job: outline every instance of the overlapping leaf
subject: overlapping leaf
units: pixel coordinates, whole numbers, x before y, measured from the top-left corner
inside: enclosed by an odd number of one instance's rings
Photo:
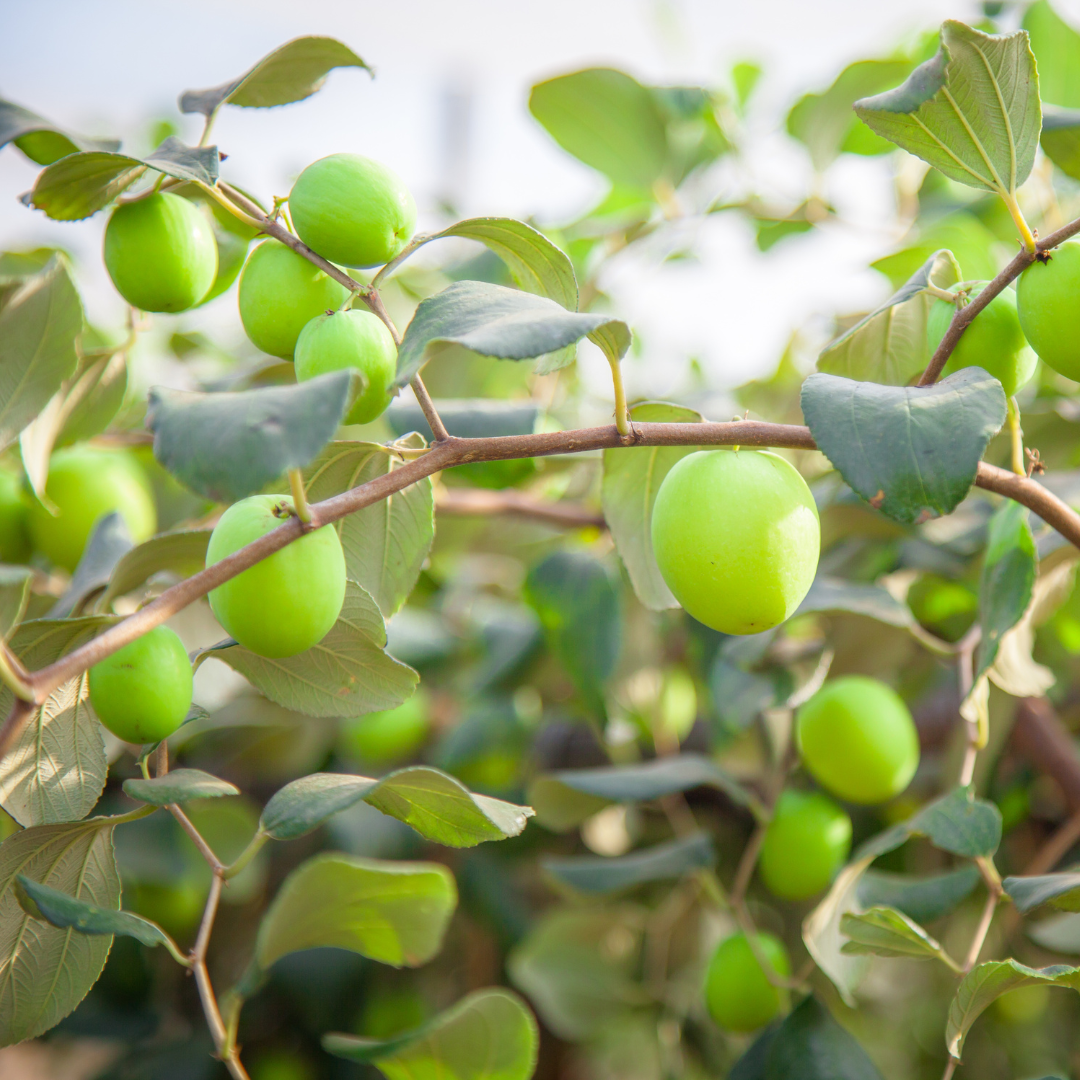
[[[1007,877],[1003,883],[1004,889],[1021,913],[1026,913],[1046,904],[1068,911],[1080,911],[1080,874],[1072,871],[1040,875]]]
[[[841,918],[840,929],[850,940],[841,947],[843,952],[857,955],[868,954],[889,957],[902,957],[922,959],[938,959],[954,970],[959,970],[937,941],[920,926],[903,913],[889,907],[877,906],[859,914],[847,913]]]
[[[131,549],[115,565],[100,603],[107,608],[115,598],[133,592],[157,573],[170,571],[184,578],[204,569],[207,548],[212,529],[194,529],[163,533]]]
[[[235,785],[197,769],[182,768],[173,770],[165,775],[149,779],[131,779],[124,781],[123,790],[131,798],[157,806],[164,806],[196,799],[216,798],[241,794]]]
[[[540,863],[544,870],[558,882],[580,893],[598,895],[616,892],[655,881],[669,880],[714,865],[715,855],[711,837],[705,833],[696,834],[653,846],[624,856],[602,857],[546,858]]]
[[[20,139],[20,149],[38,165],[48,165],[60,157],[82,150],[116,151],[121,144],[116,140],[87,138],[73,133],[54,124],[37,114],[17,104],[0,99],[0,147]],[[39,136],[28,140],[25,136]]]

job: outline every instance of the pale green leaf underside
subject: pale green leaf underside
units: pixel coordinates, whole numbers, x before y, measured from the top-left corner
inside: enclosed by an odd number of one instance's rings
[[[886,907],[874,907],[860,914],[848,913],[841,918],[840,931],[851,939],[842,946],[842,952],[852,954],[870,954],[888,957],[904,957],[940,960],[948,966],[952,966],[940,944],[920,926],[898,910]]]

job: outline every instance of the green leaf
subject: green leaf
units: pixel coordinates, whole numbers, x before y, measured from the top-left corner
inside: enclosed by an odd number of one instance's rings
[[[798,1005],[783,1022],[769,1043],[762,1080],[854,1080],[882,1080],[881,1074],[854,1037],[836,1022],[826,1008],[811,995]]]
[[[967,1034],[977,1018],[990,1004],[1004,993],[1023,986],[1042,985],[1055,985],[1080,990],[1080,968],[1057,965],[1039,969],[1030,968],[1013,959],[984,963],[974,968],[962,981],[950,1006],[946,1031],[947,1050],[955,1058],[960,1058]]]
[[[0,846],[0,1045],[10,1045],[46,1032],[77,1006],[100,975],[112,943],[108,937],[92,937],[42,924],[21,909],[14,885],[19,874],[100,908],[119,908],[120,882],[112,847],[113,818],[94,818],[84,822],[27,828],[10,836]]]
[[[1070,108],[1080,108],[1080,33],[1061,18],[1047,0],[1037,0],[1025,9],[1021,26],[1029,35],[1031,48],[1037,60],[1040,97],[1043,102]]]
[[[451,871],[437,863],[391,862],[324,853],[307,861],[289,875],[261,922],[256,945],[256,961],[264,971],[281,957],[300,950],[319,947],[338,947],[396,967],[421,965],[436,956],[458,899]]]
[[[133,592],[157,573],[170,571],[181,577],[187,577],[204,569],[207,548],[212,529],[178,530],[161,534],[133,548],[116,563],[100,603],[102,608],[108,608],[117,597]]]
[[[21,621],[26,611],[30,593],[30,586],[35,574],[29,567],[0,565],[0,639],[7,640]]]
[[[620,359],[630,345],[630,332],[626,324],[608,315],[571,312],[548,298],[483,282],[457,281],[441,292],[420,302],[398,350],[397,384],[403,387],[441,345],[454,344],[481,354],[507,360],[527,360],[558,352],[588,335],[614,360]]]
[[[374,598],[386,619],[399,609],[413,589],[434,538],[434,503],[431,480],[426,477],[416,483],[344,518],[335,525],[342,543],[348,577],[357,582]],[[380,445],[364,442],[334,442],[327,446],[303,472],[309,501],[320,501],[391,472],[404,462]]]
[[[500,988],[475,991],[422,1027],[382,1040],[361,1038],[349,1035],[330,1034],[323,1037],[322,1044],[327,1052],[354,1062],[373,1063],[390,1080],[413,1080],[438,1077],[442,1080],[530,1080],[536,1066],[539,1038],[536,1022],[527,1006],[512,992]]]
[[[970,895],[982,878],[977,866],[969,864],[941,874],[917,878],[910,875],[870,870],[860,880],[857,894],[859,902],[863,907],[885,906],[895,908],[917,922],[930,922],[948,914]]]
[[[960,281],[960,268],[950,250],[939,250],[930,256],[920,269],[887,301],[857,323],[823,350],[817,361],[818,371],[852,379],[904,386],[925,369],[931,355],[927,340],[926,321],[934,297],[926,290],[929,284],[946,289]]]
[[[915,620],[908,606],[894,597],[882,586],[849,581],[818,574],[795,615],[817,612],[846,612],[865,616],[886,624],[902,628],[914,626]]]
[[[657,492],[666,475],[677,462],[698,448],[690,446],[656,446],[603,451],[602,508],[617,549],[639,600],[651,610],[662,610],[679,606],[660,574],[653,552],[651,534],[651,515]],[[630,413],[633,422],[700,423],[704,419],[697,411],[661,402],[651,402],[635,406]]]
[[[614,183],[630,187],[649,188],[663,173],[669,151],[664,121],[654,95],[629,75],[613,69],[593,68],[557,77],[534,85],[529,98],[529,110],[561,147],[586,164],[608,176]]]
[[[97,520],[91,532],[82,556],[75,570],[67,591],[48,612],[48,617],[54,619],[67,617],[83,609],[88,598],[106,586],[117,562],[134,547],[123,516],[116,510]]]
[[[934,58],[919,66],[900,88],[855,102],[855,113],[880,135],[930,163],[953,180],[1010,197],[1031,173],[1041,125],[1038,77],[1026,32],[990,36],[951,19],[942,24],[940,49]]]
[[[29,278],[14,292],[0,311],[0,450],[12,444],[26,426],[32,422],[75,369],[77,362],[76,341],[83,329],[83,311],[79,296],[64,259],[57,256],[43,270]]]
[[[418,679],[417,672],[385,653],[386,633],[382,617],[372,597],[358,584],[349,580],[341,612],[336,623],[319,643],[302,653],[283,659],[265,658],[236,645],[215,646],[212,655],[240,673],[271,701],[306,715],[320,717],[351,717],[397,707],[413,693]]]
[[[307,467],[334,436],[344,414],[353,378],[349,371],[336,371],[296,385],[274,386],[236,392],[202,393],[154,388],[150,390],[146,424],[154,434],[154,453],[159,462],[189,488],[217,502],[233,502],[260,491],[293,469]]]
[[[130,779],[123,782],[123,790],[129,797],[156,806],[164,806],[196,799],[216,798],[241,794],[237,786],[197,769],[181,768],[151,779]]]
[[[294,39],[265,56],[239,78],[216,88],[198,91],[186,91],[179,99],[179,110],[184,113],[200,113],[208,117],[213,115],[221,105],[228,104],[245,107],[271,107],[303,100],[318,91],[324,83],[329,72],[337,67],[357,67],[372,72],[367,64],[343,43],[328,37],[307,36]]]
[[[981,219],[968,210],[959,210],[921,225],[914,243],[909,241],[906,246],[871,263],[871,267],[885,275],[895,289],[900,289],[939,250],[951,251],[958,264],[961,278],[965,280],[989,279],[995,276],[1000,267],[999,258],[1000,240]]]
[[[690,836],[659,844],[628,855],[608,858],[599,857],[547,858],[540,860],[543,870],[558,882],[579,892],[592,895],[616,892],[647,883],[679,878],[690,872],[712,866],[716,858],[711,837],[705,833],[695,833]]]
[[[61,159],[41,172],[24,201],[54,220],[80,220],[88,217],[110,204],[150,169],[178,179],[214,185],[218,177],[219,157],[217,146],[189,147],[171,135],[146,158],[99,151],[75,153]]]
[[[437,399],[435,403],[449,435],[462,438],[486,438],[510,435],[533,434],[541,408],[534,402],[514,402],[480,398],[476,399]],[[400,437],[410,432],[418,432],[428,442],[434,437],[419,405],[402,402],[391,404],[384,415],[392,431]]]
[[[1080,109],[1060,109],[1044,106],[1043,125],[1041,137],[1041,146],[1048,157],[1068,176],[1074,179],[1080,179]]]
[[[842,951],[850,954],[939,960],[956,971],[956,964],[947,956],[940,944],[920,926],[903,913],[889,907],[877,906],[859,914],[847,913],[841,918],[840,931],[852,939],[843,945]]]
[[[34,147],[28,143],[19,148],[38,165],[48,165],[59,156],[82,150],[96,150],[115,151],[121,146],[118,140],[88,138],[72,133],[53,124],[37,114],[14,103],[0,99],[0,147],[28,135],[39,133],[51,136],[42,148],[47,151],[44,155],[35,152]]]
[[[804,417],[818,445],[852,489],[886,515],[904,523],[914,523],[951,512],[967,494],[974,481],[979,462],[991,437],[999,430],[1006,416],[1005,396],[999,383],[980,368],[966,368],[929,387],[894,387],[854,381],[820,373],[810,375],[803,384],[801,400]]]
[[[709,687],[718,718],[726,727],[736,731],[745,731],[763,711],[784,704],[794,688],[790,673],[783,667],[772,667],[760,672],[748,670],[730,660],[723,650],[718,652],[709,672]]]
[[[1068,911],[1080,911],[1080,873],[1071,872],[1029,876],[1012,876],[1004,879],[1002,886],[1022,915],[1048,903],[1057,908]]]

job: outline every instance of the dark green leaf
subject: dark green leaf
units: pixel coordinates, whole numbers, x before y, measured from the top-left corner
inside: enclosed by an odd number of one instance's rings
[[[1039,90],[1042,101],[1069,108],[1080,108],[1080,33],[1060,17],[1048,0],[1037,0],[1025,9],[1021,25],[1029,34],[1031,48],[1037,58]]]
[[[807,595],[798,609],[796,615],[818,612],[846,612],[865,616],[889,625],[905,628],[913,625],[915,620],[908,606],[894,597],[882,586],[848,581],[819,574],[815,579]]]
[[[688,837],[667,842],[624,856],[606,858],[601,857],[549,858],[541,859],[542,868],[559,882],[579,892],[590,894],[612,893],[647,883],[681,877],[687,873],[714,865],[715,855],[711,838],[707,833],[696,833]]]
[[[232,784],[197,769],[181,768],[151,779],[131,779],[124,781],[123,790],[131,798],[157,806],[164,806],[196,799],[216,798],[241,794],[239,789]]]
[[[840,929],[850,940],[844,944],[841,951],[848,954],[925,959],[937,959],[958,970],[937,941],[922,928],[903,913],[888,907],[878,906],[861,913],[847,913],[841,917]]]
[[[769,1050],[779,1030],[779,1024],[774,1023],[763,1031],[737,1061],[728,1074],[727,1080],[765,1080],[765,1072]]]
[[[33,112],[13,103],[0,99],[0,147],[28,135],[39,133],[49,137],[43,148],[48,152],[44,154],[36,153],[32,141],[19,148],[38,165],[48,165],[59,156],[82,150],[96,150],[113,151],[119,149],[120,143],[116,140],[86,138],[60,128]]]
[[[977,866],[970,864],[941,874],[918,878],[905,874],[897,874],[870,870],[860,880],[857,894],[860,905],[864,907],[885,906],[895,908],[917,922],[930,922],[948,914],[970,895],[982,878]]]
[[[81,609],[88,598],[106,586],[116,565],[134,546],[123,518],[119,512],[115,511],[98,520],[94,526],[83,554],[76,568],[67,591],[49,611],[48,617],[53,619],[64,618]]]
[[[784,704],[794,688],[792,677],[786,668],[775,667],[759,672],[748,670],[732,660],[730,648],[717,653],[709,673],[709,686],[717,716],[724,726],[733,731],[745,731],[763,711]]]
[[[869,1057],[852,1035],[837,1023],[826,1008],[813,996],[807,998],[791,1012],[781,1025],[769,1045],[763,1080],[847,1080],[882,1080],[881,1075]]]
[[[1080,873],[1071,872],[1029,876],[1012,876],[1004,879],[1003,887],[1021,913],[1026,913],[1049,902],[1055,907],[1069,911],[1080,911]]]
[[[435,403],[449,435],[462,438],[486,438],[502,436],[533,434],[540,411],[536,403],[482,399],[438,399]],[[393,403],[384,415],[392,431],[399,437],[411,432],[419,432],[429,443],[433,436],[420,406],[408,403]]]
[[[1045,153],[1065,174],[1074,179],[1080,179],[1080,109],[1060,109],[1044,106],[1043,124],[1041,138],[1041,145]]]
[[[169,571],[181,577],[187,577],[205,568],[206,552],[212,529],[172,531],[158,535],[132,549],[117,562],[101,601],[101,606],[107,608],[115,598],[132,592],[157,573]]]

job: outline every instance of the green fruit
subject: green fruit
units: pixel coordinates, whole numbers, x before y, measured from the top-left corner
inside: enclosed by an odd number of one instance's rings
[[[171,193],[159,193],[115,208],[106,228],[104,244],[104,262],[114,285],[123,297],[136,308],[152,312],[180,312],[200,303],[211,289],[218,269],[218,256],[212,228],[205,214],[189,201]]]
[[[301,653],[321,641],[334,624],[342,608],[346,584],[345,561],[338,535],[330,524],[305,535],[210,592],[210,606],[224,629],[244,647],[264,657],[279,658]],[[213,531],[207,551],[206,566],[210,566],[283,524],[294,513],[292,500],[282,495],[255,495],[233,505],[222,516]]]
[[[1080,381],[1080,242],[1068,242],[1053,250],[1045,263],[1038,260],[1024,271],[1017,282],[1017,303],[1019,318],[1024,334],[1039,357],[1056,372],[1074,381]]]
[[[70,139],[58,132],[46,129],[39,129],[20,136],[14,140],[14,145],[31,160],[37,164],[47,166],[68,155],[77,152],[78,148]]]
[[[78,564],[93,529],[101,518],[115,511],[121,514],[132,540],[139,544],[153,536],[156,526],[156,511],[148,482],[141,468],[128,452],[78,444],[56,451],[51,457],[45,496],[58,510],[55,516],[35,500],[29,506],[30,535],[35,549],[46,555],[53,563],[70,571]]]
[[[806,793],[789,789],[781,795],[768,826],[761,852],[760,867],[763,880],[773,894],[785,900],[804,900],[827,888],[836,873],[846,860],[851,847],[852,823],[847,813],[827,797],[819,793]]]
[[[768,629],[788,619],[806,595],[816,573],[820,543],[820,527],[816,506],[806,483],[792,465],[772,452],[714,450],[696,452],[680,460],[666,476],[657,494],[652,514],[652,540],[659,569],[669,588],[688,613],[703,624],[726,634],[754,634]]]
[[[199,925],[207,897],[208,886],[200,882],[183,881],[175,884],[140,883],[135,887],[132,908],[134,912],[157,923],[173,937],[185,937]]]
[[[248,337],[260,350],[291,361],[301,331],[311,320],[327,311],[340,309],[350,291],[279,241],[269,239],[255,247],[248,259],[240,276],[238,301],[241,320]]]
[[[416,224],[416,208],[411,194],[397,175],[378,162],[353,154],[340,153],[320,159],[304,169],[294,184],[289,197],[289,208],[298,236],[310,247],[329,261],[351,267],[369,267],[385,264],[398,255],[412,237]]]
[[[422,996],[414,990],[408,989],[389,990],[379,990],[370,994],[365,1001],[356,1025],[357,1033],[368,1038],[377,1039],[386,1039],[420,1027],[431,1017],[431,1010]]]
[[[828,682],[797,711],[797,738],[802,759],[809,772],[831,793],[852,803],[871,804],[884,802],[903,791],[912,779],[919,763],[919,744],[916,729],[907,706],[891,687],[866,676],[846,676]]]
[[[1017,312],[1017,298],[1011,289],[1005,289],[988,304],[965,329],[943,370],[945,376],[964,368],[974,366],[980,367],[1000,382],[1007,397],[1012,397],[1027,383],[1034,373],[1038,361],[1027,345]],[[953,303],[939,299],[932,304],[927,321],[927,338],[930,351],[935,350],[945,334],[957,309]],[[969,297],[975,299],[988,282],[977,282],[971,289]]]
[[[0,467],[0,562],[11,564],[28,562],[32,552],[29,529],[29,510],[21,479],[11,471]]]
[[[362,424],[371,422],[385,410],[391,399],[396,369],[397,350],[393,338],[385,324],[372,311],[350,310],[320,315],[311,320],[302,330],[295,348],[296,379],[301,382],[332,371],[349,368],[359,372],[361,386],[344,419],[347,424]]]
[[[957,642],[971,626],[977,614],[978,606],[978,597],[974,590],[962,583],[930,574],[924,574],[912,585],[907,594],[907,602],[916,619],[923,625],[950,642]]]
[[[165,626],[158,626],[92,667],[89,673],[90,702],[102,724],[122,741],[136,744],[155,743],[167,738],[184,722],[192,703],[193,673],[186,649],[175,631]]]
[[[430,728],[429,714],[430,706],[426,693],[420,691],[394,709],[370,713],[343,723],[339,741],[340,748],[348,756],[362,762],[378,765],[391,763],[412,757],[426,739]]]
[[[787,1008],[787,992],[771,984],[744,934],[738,933],[721,943],[709,964],[705,984],[705,1000],[710,1015],[719,1026],[732,1032],[751,1032],[764,1026]],[[760,950],[776,974],[785,978],[790,975],[790,964],[784,945],[770,933],[759,933],[756,937]]]

